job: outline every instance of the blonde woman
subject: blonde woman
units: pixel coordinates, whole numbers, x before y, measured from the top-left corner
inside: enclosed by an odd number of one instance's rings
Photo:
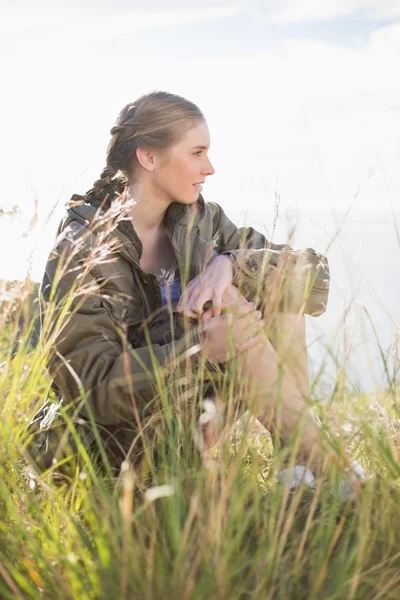
[[[329,272],[326,259],[311,249],[295,252],[288,246],[272,244],[260,233],[249,227],[239,229],[216,203],[204,201],[201,191],[215,171],[209,157],[210,135],[205,117],[195,104],[179,96],[158,90],[144,95],[123,108],[111,132],[105,167],[100,177],[84,196],[73,195],[58,231],[57,241],[47,264],[42,285],[43,299],[59,304],[74,291],[75,297],[65,314],[67,318],[55,335],[48,367],[65,406],[75,406],[74,421],[86,444],[94,443],[89,416],[95,420],[112,465],[116,469],[138,449],[145,424],[158,409],[159,385],[157,373],[175,370],[177,374],[203,366],[210,371],[223,372],[233,360],[242,387],[240,401],[242,410],[248,409],[270,429],[277,425],[284,438],[301,425],[298,460],[317,471],[328,456],[306,402],[309,390],[304,312],[316,316],[325,312],[329,287]],[[51,428],[46,439],[39,435],[34,452],[37,462],[46,468],[62,456],[61,445],[48,444]],[[43,313],[42,327],[53,331],[57,313],[53,313],[51,326]],[[304,466],[289,475],[305,477]]]

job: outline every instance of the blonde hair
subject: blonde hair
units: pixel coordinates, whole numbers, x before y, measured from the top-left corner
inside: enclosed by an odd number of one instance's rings
[[[111,139],[108,145],[106,155],[106,166],[99,177],[85,196],[85,201],[95,206],[100,206],[105,209],[109,208],[113,200],[122,194],[125,189],[129,177],[133,174],[137,161],[136,152],[137,148],[142,147],[165,150],[183,137],[185,133],[200,121],[204,119],[204,115],[196,105],[180,96],[162,91],[153,91],[140,97],[135,101],[126,105],[120,112],[115,125],[110,131]]]

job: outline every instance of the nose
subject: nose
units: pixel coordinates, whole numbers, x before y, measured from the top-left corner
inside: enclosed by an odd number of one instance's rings
[[[207,157],[207,163],[208,163],[205,169],[203,169],[203,172],[205,176],[212,175],[215,173],[215,170],[212,165],[210,160]]]

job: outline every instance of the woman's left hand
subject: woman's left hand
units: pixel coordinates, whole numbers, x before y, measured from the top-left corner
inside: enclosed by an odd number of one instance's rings
[[[218,256],[207,267],[204,272],[193,279],[189,283],[182,294],[175,310],[190,318],[196,318],[202,314],[204,309],[204,304],[210,300],[212,303],[212,316],[220,316],[222,308],[222,297],[225,291],[232,282],[233,276],[233,268],[231,260],[228,256]]]

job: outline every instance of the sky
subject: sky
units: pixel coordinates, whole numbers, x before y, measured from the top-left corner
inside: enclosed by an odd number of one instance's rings
[[[103,169],[110,130],[122,106],[155,88],[180,94],[198,105],[207,118],[211,137],[210,158],[216,171],[203,188],[204,199],[219,202],[227,213],[245,221],[247,211],[271,212],[278,195],[282,212],[329,216],[349,209],[355,221],[381,219],[400,211],[400,87],[397,75],[400,55],[400,1],[391,0],[264,0],[242,2],[215,0],[169,2],[120,0],[89,2],[3,1],[0,6],[0,64],[3,92],[0,99],[0,167],[2,174],[0,209],[19,208],[14,216],[0,216],[0,278],[22,279],[29,268],[32,277],[39,281],[65,204],[72,193],[85,193]]]

